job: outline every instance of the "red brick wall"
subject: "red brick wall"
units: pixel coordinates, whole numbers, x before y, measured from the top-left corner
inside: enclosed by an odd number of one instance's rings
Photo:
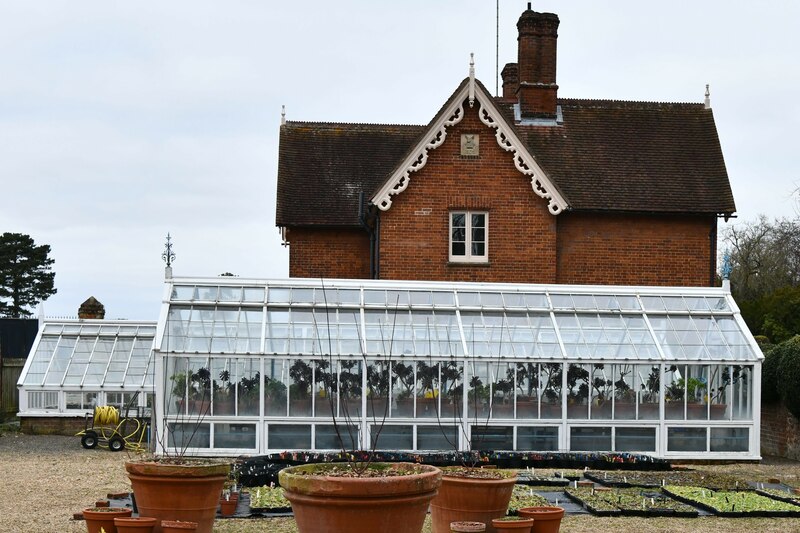
[[[62,435],[73,436],[78,432],[84,429],[85,425],[85,417],[20,417],[20,429],[23,434],[33,434]],[[80,446],[80,439],[76,437],[76,445]]]
[[[800,421],[795,417],[781,404],[762,405],[761,412],[761,455],[773,455],[796,460],[800,460]]]
[[[715,256],[716,250],[712,250],[709,234],[716,220],[712,217],[695,217],[583,214],[566,212],[558,215],[557,264],[557,283],[678,286],[708,286],[710,282],[710,258]]]
[[[369,236],[365,231],[356,229],[349,230],[292,228],[287,236],[290,242],[290,255],[289,276],[294,277],[369,278]]]
[[[460,123],[448,129],[446,141],[430,153],[426,166],[411,174],[409,188],[394,197],[392,206],[387,212],[381,212],[380,249],[380,279],[551,283],[555,282],[556,218],[548,213],[546,201],[535,195],[531,188],[530,179],[519,172],[513,164],[512,154],[501,149],[495,139],[494,130],[481,123],[477,116],[478,105],[471,109],[465,105],[465,117]],[[488,211],[488,235],[489,265],[449,264],[449,212],[461,208]],[[461,157],[460,146],[462,133],[478,133],[480,155],[476,157]]]

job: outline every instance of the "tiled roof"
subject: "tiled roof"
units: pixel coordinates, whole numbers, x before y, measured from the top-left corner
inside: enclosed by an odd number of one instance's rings
[[[564,124],[558,127],[533,127],[517,126],[517,131],[524,134],[530,151],[566,197],[572,209],[582,210],[631,211],[679,213],[734,213],[735,206],[712,113],[701,104],[632,102],[560,99]]]
[[[366,203],[373,191],[378,187],[424,130],[424,126],[288,122],[281,127],[278,172],[276,224],[282,226],[324,225],[329,226],[358,226],[358,193],[364,192]]]
[[[558,126],[538,126],[514,125],[514,130],[527,144],[530,152],[559,189],[573,210],[732,214],[735,206],[712,113],[701,104],[636,102],[560,99],[564,123]],[[288,122],[281,128],[279,160],[276,223],[280,226],[358,226],[358,192],[363,191],[367,200],[384,182],[426,130],[426,126]],[[511,109],[498,100],[507,121],[514,117]]]

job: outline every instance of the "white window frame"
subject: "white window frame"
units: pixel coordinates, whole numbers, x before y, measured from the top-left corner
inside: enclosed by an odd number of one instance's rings
[[[489,263],[489,258],[488,254],[489,246],[489,215],[488,211],[473,210],[455,210],[449,212],[449,216],[448,251],[449,261],[457,263]],[[484,215],[484,255],[472,255],[472,215]],[[465,255],[453,255],[453,217],[460,214],[465,216]]]

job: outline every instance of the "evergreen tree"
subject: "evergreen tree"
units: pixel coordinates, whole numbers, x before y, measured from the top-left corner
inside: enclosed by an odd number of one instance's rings
[[[7,232],[0,235],[0,314],[16,318],[30,316],[31,312],[27,309],[57,292],[54,286],[55,273],[50,270],[55,260],[48,257],[50,250],[50,245],[37,245],[29,235]]]

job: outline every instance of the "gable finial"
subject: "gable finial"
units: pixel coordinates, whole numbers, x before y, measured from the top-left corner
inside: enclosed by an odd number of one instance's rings
[[[705,96],[704,105],[705,109],[711,109],[709,84],[706,84]]]
[[[469,85],[469,106],[473,108],[475,97],[475,80],[474,57],[474,53],[470,53],[470,57],[469,78],[470,78]]]
[[[285,125],[286,121],[286,118],[285,105],[282,105],[281,118],[281,125]]]

